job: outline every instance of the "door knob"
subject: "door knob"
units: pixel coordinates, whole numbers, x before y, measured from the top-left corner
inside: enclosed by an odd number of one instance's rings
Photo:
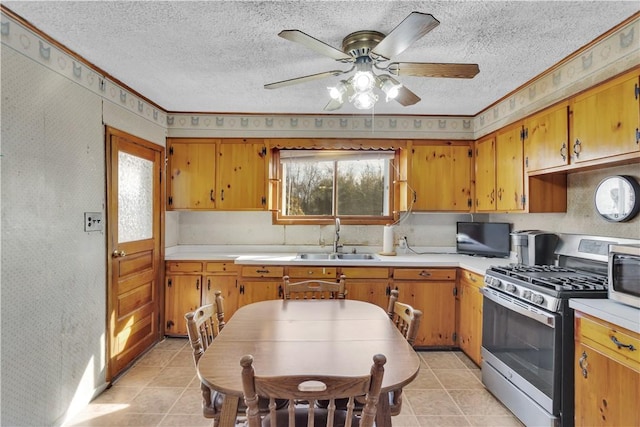
[[[126,256],[126,252],[124,250],[118,251],[116,248],[112,254],[112,256],[113,258],[122,257]]]

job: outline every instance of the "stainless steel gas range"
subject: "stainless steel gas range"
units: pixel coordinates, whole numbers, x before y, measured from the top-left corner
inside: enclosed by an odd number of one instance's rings
[[[486,271],[483,292],[482,380],[486,387],[527,426],[574,426],[574,331],[573,312],[568,303],[570,298],[607,298],[607,258],[609,244],[638,242],[634,240],[594,236],[563,234],[555,251],[557,261],[555,265],[525,265],[493,266]]]

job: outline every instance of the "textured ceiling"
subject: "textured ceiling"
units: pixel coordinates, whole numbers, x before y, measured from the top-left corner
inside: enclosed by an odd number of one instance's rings
[[[397,78],[423,100],[413,106],[403,107],[396,102],[377,102],[375,114],[442,115],[474,115],[640,10],[638,1],[434,1],[271,1],[139,2],[3,1],[4,5],[42,31],[169,112],[227,112],[323,114],[329,98],[325,87],[341,78],[334,77],[273,90],[263,89],[264,84],[320,72],[350,67],[276,35],[283,29],[297,29],[340,49],[342,40],[349,33],[360,30],[376,30],[387,34],[412,11],[430,13],[441,22],[437,27],[392,60],[404,62],[450,62],[479,64],[480,72],[474,79],[403,77]],[[348,105],[333,113],[340,114],[363,113]]]

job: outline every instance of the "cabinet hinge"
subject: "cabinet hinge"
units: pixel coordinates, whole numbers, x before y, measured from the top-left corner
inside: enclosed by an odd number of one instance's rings
[[[473,149],[470,148],[468,151],[468,156],[469,158],[473,158]]]
[[[453,295],[456,296],[458,295],[458,291],[457,287],[454,287],[453,290]]]
[[[170,155],[173,155],[174,154],[174,150],[173,147],[170,147],[169,152]]]
[[[452,339],[455,343],[457,340],[457,334],[455,331],[452,335]]]
[[[266,146],[263,146],[259,154],[260,157],[265,157],[267,153]]]
[[[636,144],[640,143],[640,129],[636,128]]]
[[[473,205],[472,204],[472,199],[470,198],[468,198],[468,202],[467,204],[470,209]]]
[[[524,141],[524,140],[528,138],[528,130],[527,128],[523,128],[520,133],[520,139]]]
[[[167,283],[168,287],[172,287],[172,280],[170,279],[168,279],[168,285]]]
[[[523,195],[521,195],[521,203],[522,207],[526,206],[526,197],[523,193]]]
[[[173,201],[172,200],[172,196],[169,196],[168,199],[168,204],[171,205],[172,205]]]
[[[636,101],[640,96],[640,86],[636,83],[634,86],[634,94]]]
[[[264,207],[266,204],[266,197],[263,196],[261,199],[261,203]]]
[[[528,162],[528,157],[529,156],[525,157],[525,167],[527,168],[529,167]]]

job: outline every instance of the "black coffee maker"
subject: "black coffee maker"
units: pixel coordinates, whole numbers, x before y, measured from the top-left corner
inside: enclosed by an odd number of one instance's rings
[[[510,233],[511,237],[512,249],[516,252],[518,264],[531,265],[554,265],[555,261],[555,250],[559,237],[553,233],[536,230],[523,230]]]

